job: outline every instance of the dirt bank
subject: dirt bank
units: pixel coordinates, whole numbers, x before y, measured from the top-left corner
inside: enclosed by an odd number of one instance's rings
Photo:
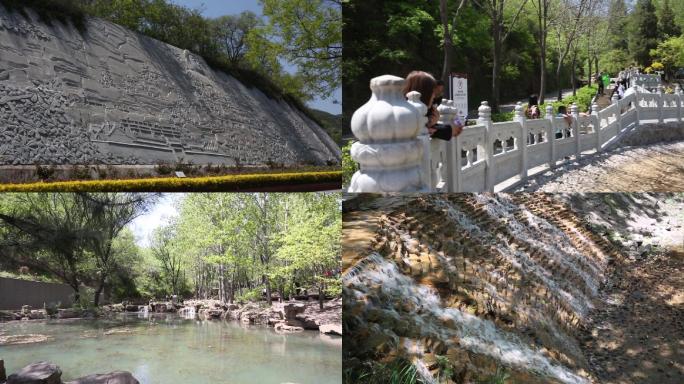
[[[627,147],[590,157],[566,164],[552,171],[547,171],[532,178],[516,191],[520,192],[563,192],[567,193],[582,192],[661,192],[684,191],[684,142],[678,142],[638,147]]]

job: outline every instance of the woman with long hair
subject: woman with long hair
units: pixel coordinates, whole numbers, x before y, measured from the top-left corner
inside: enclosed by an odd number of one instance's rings
[[[413,91],[421,93],[421,101],[428,107],[428,111],[426,117],[428,117],[428,122],[426,126],[431,137],[448,141],[453,137],[457,136],[463,131],[463,125],[454,123],[453,125],[443,124],[439,124],[438,121],[440,116],[434,103],[435,93],[437,86],[437,82],[433,76],[426,72],[420,71],[412,71],[406,78],[403,93],[405,95]]]

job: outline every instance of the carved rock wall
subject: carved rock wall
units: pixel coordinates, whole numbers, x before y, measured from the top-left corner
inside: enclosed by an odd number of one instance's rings
[[[27,18],[0,7],[0,164],[152,164],[162,161],[191,161],[195,163],[263,164],[269,161],[285,164],[339,162],[340,150],[331,138],[314,122],[293,106],[269,97],[256,88],[251,88],[225,73],[212,70],[201,57],[100,19],[90,19],[84,32],[56,22],[48,26],[29,10]]]

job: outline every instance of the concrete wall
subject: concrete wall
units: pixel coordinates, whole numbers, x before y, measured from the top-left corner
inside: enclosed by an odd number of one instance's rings
[[[35,308],[42,308],[44,304],[56,303],[60,302],[66,305],[71,305],[73,290],[68,285],[62,284],[30,281],[8,278],[0,278],[0,309],[20,309],[22,305],[29,305]]]

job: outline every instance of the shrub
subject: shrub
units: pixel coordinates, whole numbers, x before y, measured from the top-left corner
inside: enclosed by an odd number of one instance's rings
[[[155,178],[124,180],[105,180],[71,181],[46,183],[8,184],[0,184],[0,192],[47,192],[51,191],[68,192],[132,192],[139,191],[162,192],[203,191],[258,191],[266,189],[285,189],[299,185],[325,183],[338,184],[330,188],[341,188],[342,171],[316,172],[245,174],[210,177],[184,178]]]
[[[85,166],[76,165],[72,166],[69,172],[69,179],[82,180],[86,180],[91,179],[91,173],[89,167]]]
[[[56,167],[52,165],[50,166],[42,166],[38,164],[35,165],[36,168],[35,172],[39,180],[46,181],[52,180],[54,176],[56,171]]]
[[[155,166],[155,170],[158,175],[160,175],[164,176],[172,174],[173,170],[173,169],[170,165],[170,164],[164,162],[160,162]]]
[[[343,185],[345,189],[350,183],[353,175],[359,168],[358,164],[352,159],[350,154],[352,143],[353,145],[354,140],[349,140],[346,145],[342,149],[342,163]]]

